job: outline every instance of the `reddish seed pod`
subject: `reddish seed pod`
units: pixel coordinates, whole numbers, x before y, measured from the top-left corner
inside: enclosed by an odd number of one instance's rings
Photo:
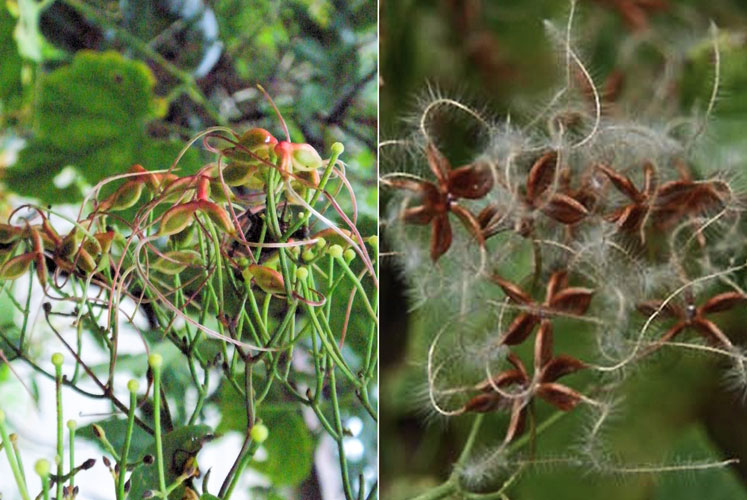
[[[171,275],[175,275],[180,273],[189,266],[193,265],[199,262],[201,258],[200,254],[191,250],[175,250],[177,251],[166,252],[163,256],[158,258],[152,266],[152,268],[164,274]]]
[[[165,212],[161,220],[159,231],[159,236],[166,236],[178,233],[191,224],[194,215],[199,207],[198,202],[190,202],[182,204],[176,205]]]
[[[226,210],[214,203],[207,200],[198,200],[196,203],[199,210],[210,218],[210,219],[218,228],[221,231],[232,235],[236,233],[234,225]]]
[[[285,290],[283,277],[281,273],[268,267],[256,264],[252,264],[243,271],[244,278],[248,281],[253,279],[256,285],[260,287],[264,291],[269,294],[283,294]]]
[[[139,180],[131,180],[121,186],[101,204],[102,209],[112,211],[119,211],[124,210],[133,206],[138,202],[141,196],[143,188],[143,182]]]
[[[16,241],[21,237],[23,233],[23,229],[18,227],[13,226],[8,224],[0,224],[0,244],[6,244],[11,243]]]
[[[35,252],[27,252],[11,259],[0,268],[0,279],[5,280],[14,280],[20,277],[26,273],[30,267],[31,263],[35,258]]]

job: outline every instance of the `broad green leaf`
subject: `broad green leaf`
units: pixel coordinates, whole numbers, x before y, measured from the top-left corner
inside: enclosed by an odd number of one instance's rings
[[[747,499],[747,492],[738,479],[732,468],[723,467],[685,472],[689,477],[683,480],[681,476],[676,474],[663,475],[658,482],[655,494],[649,496],[654,500],[697,500],[706,498],[710,500],[742,500]],[[702,427],[694,426],[687,432],[674,444],[672,452],[674,459],[681,467],[686,468],[689,461],[694,460],[694,464],[705,462],[718,462],[723,459],[708,439]]]
[[[212,429],[205,425],[180,427],[163,436],[163,448],[167,485],[171,484],[181,472],[187,460],[198,453],[204,444],[214,437]],[[131,475],[131,490],[128,498],[140,499],[147,490],[158,489],[158,476],[157,467],[155,462],[151,465],[137,468]],[[181,498],[184,489],[181,485],[171,494],[169,498]],[[151,438],[151,444],[144,452],[155,455],[155,443]]]
[[[262,462],[251,461],[250,467],[264,474],[276,485],[296,485],[308,477],[311,471],[313,460],[313,441],[309,431],[299,413],[295,410],[259,409],[259,415],[269,430],[269,437],[262,445],[267,452],[267,459]]]
[[[109,418],[109,419],[94,422],[103,429],[109,442],[111,443],[115,450],[120,451],[124,445],[127,426],[127,422],[125,418]],[[129,457],[141,457],[152,442],[152,437],[145,431],[136,425],[133,427],[133,433],[130,446]],[[101,445],[101,441],[93,435],[92,425],[87,425],[77,431],[76,435],[99,445],[102,451],[106,451]]]
[[[296,407],[292,404],[272,403],[265,403],[257,409],[258,416],[268,428],[269,435],[262,445],[267,453],[267,460],[260,462],[252,461],[249,467],[266,475],[275,485],[295,485],[302,481],[309,475],[313,462],[314,443],[311,435]],[[222,420],[216,430],[221,433],[233,430],[245,434],[247,425],[243,399],[236,396],[235,390],[228,384],[222,384],[219,394],[219,406]]]
[[[12,100],[21,93],[21,77],[22,61],[18,52],[16,44],[13,38],[14,19],[10,14],[4,3],[0,7],[0,61],[2,61],[2,71],[0,71],[0,101],[2,101],[2,108],[7,107]]]
[[[72,202],[81,199],[80,184],[92,185],[109,176],[125,172],[134,163],[139,163],[148,169],[164,169],[171,165],[179,148],[173,142],[153,140],[147,136],[145,125],[163,111],[162,102],[153,95],[155,79],[145,64],[131,61],[114,52],[98,53],[83,51],[78,53],[71,64],[53,71],[42,79],[37,108],[37,124],[34,136],[20,153],[17,164],[9,170],[6,182],[11,189],[23,195],[35,197],[47,202]],[[53,180],[65,166],[73,166],[79,177],[70,185],[59,188],[54,185]],[[182,167],[195,161],[196,155],[191,153]]]

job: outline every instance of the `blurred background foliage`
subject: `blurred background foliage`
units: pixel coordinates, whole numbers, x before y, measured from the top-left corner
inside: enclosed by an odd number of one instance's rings
[[[563,67],[557,64],[558,55],[541,23],[545,18],[564,28],[571,2],[548,0],[493,2],[485,0],[381,0],[380,7],[381,109],[381,140],[401,138],[413,133],[407,117],[415,116],[423,100],[434,91],[486,111],[489,116],[522,123],[548,100],[560,83]],[[714,72],[713,46],[708,24],[711,19],[718,25],[722,67],[719,97],[695,162],[735,160],[747,174],[747,4],[738,0],[578,0],[573,39],[596,82],[612,103],[611,112],[638,119],[646,124],[661,123],[679,115],[703,114],[711,91]],[[633,463],[670,463],[697,458],[747,457],[747,412],[739,395],[724,389],[724,374],[718,361],[665,352],[658,363],[643,368],[627,380],[622,391],[623,405],[611,424],[607,441],[612,455]],[[404,284],[387,258],[382,262],[381,388],[381,465],[382,497],[394,499],[409,498],[445,481],[464,444],[473,416],[456,417],[447,423],[426,421],[418,395],[424,367],[414,361],[424,357],[433,325],[416,311],[409,313]],[[679,474],[598,477],[579,468],[538,467],[525,474],[508,490],[510,500],[575,499],[747,499],[747,460],[741,463],[727,470]],[[581,412],[565,415],[535,444],[542,455],[563,456],[585,430],[586,419]],[[467,160],[472,152],[464,146],[463,135],[451,132],[438,135],[446,157]],[[486,442],[497,442],[507,426],[507,415],[490,414],[482,427]],[[745,344],[744,321],[733,321],[727,333],[738,343]],[[381,171],[406,170],[406,165],[383,165]],[[539,408],[538,423],[550,413]],[[562,349],[562,340],[579,336],[557,334]],[[382,207],[386,207],[387,193],[382,193]]]
[[[332,142],[344,143],[348,177],[356,193],[359,213],[358,226],[363,235],[376,234],[377,209],[376,168],[377,108],[377,72],[376,3],[370,0],[211,1],[197,0],[8,0],[0,3],[0,220],[24,200],[75,206],[92,186],[108,176],[124,173],[134,162],[152,170],[169,168],[188,139],[208,127],[222,125],[241,133],[251,127],[263,127],[282,139],[281,123],[255,84],[261,84],[274,99],[288,125],[293,142],[309,142],[326,158]],[[316,498],[322,496],[315,457],[318,443],[296,405],[279,403],[266,406],[265,419],[274,429],[265,449],[279,460],[256,465],[274,484],[293,487],[289,490],[265,492],[269,498],[297,497]],[[165,381],[174,398],[172,410],[181,419],[185,411],[182,395],[190,379],[187,367],[167,343],[158,345],[169,365]],[[243,402],[220,387],[211,398],[212,408],[221,414],[218,432],[245,431]],[[376,473],[376,426],[365,425],[360,435],[350,436],[362,449],[350,472],[354,478],[363,473],[372,482]],[[181,173],[193,171],[212,159],[197,143],[178,163]],[[115,446],[125,437],[122,420],[100,421]],[[123,355],[120,366],[144,367],[144,355]],[[351,359],[360,359],[366,347],[352,341],[349,346]],[[2,322],[9,336],[14,334],[12,314]],[[4,363],[0,385],[12,381]],[[133,448],[150,441],[136,433]],[[149,340],[157,344],[160,333],[150,331]],[[364,421],[364,416],[351,414],[342,418]]]

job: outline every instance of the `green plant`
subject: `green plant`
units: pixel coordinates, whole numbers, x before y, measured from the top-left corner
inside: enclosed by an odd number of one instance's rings
[[[345,498],[375,498],[376,482],[353,476],[344,446],[347,419],[358,416],[368,428],[377,424],[371,386],[376,376],[377,274],[375,237],[365,238],[358,229],[355,193],[348,180],[342,144],[334,143],[326,160],[311,145],[293,142],[283,121],[284,141],[263,129],[253,127],[240,135],[227,127],[211,127],[189,141],[169,169],[149,170],[135,164],[128,172],[103,179],[87,195],[76,218],[52,207],[20,206],[0,228],[3,264],[0,268],[0,287],[22,321],[1,332],[2,348],[10,362],[22,362],[56,382],[56,473],[37,467],[45,497],[51,487],[58,499],[75,497],[85,484],[75,476],[95,465],[91,459],[75,466],[75,442],[82,438],[96,440],[105,452],[103,463],[111,472],[113,498],[232,498],[247,467],[267,475],[271,486],[256,489],[267,496],[283,494],[283,485],[296,485],[310,474],[314,439],[321,433],[335,440]],[[231,429],[242,433],[243,442],[227,475],[217,484],[201,478],[198,455],[205,444]],[[69,440],[65,443],[63,388],[110,401],[114,417],[80,428],[75,421],[68,421]],[[30,299],[38,291],[44,292],[43,319],[66,353],[52,355],[53,373],[33,359],[30,318],[35,314]],[[29,498],[19,450],[11,448],[4,419],[0,418],[3,442],[20,496]],[[179,161],[198,142],[215,158],[193,173],[179,175]],[[320,430],[312,434],[301,418],[303,407],[316,417]],[[126,373],[133,377],[126,385],[128,399],[123,399],[119,375]],[[103,365],[91,362],[97,351],[107,354]],[[263,446],[268,459],[257,463],[255,453]],[[343,197],[353,210],[347,214],[340,204]],[[16,300],[20,287],[30,300]],[[90,336],[97,348],[83,342]],[[206,409],[219,408],[218,417]]]

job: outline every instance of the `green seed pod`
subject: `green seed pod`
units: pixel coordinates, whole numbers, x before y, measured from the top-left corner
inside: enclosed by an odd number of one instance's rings
[[[233,193],[228,184],[227,185],[228,199],[226,196],[223,186],[218,178],[211,179],[209,184],[210,192],[210,197],[215,201],[221,203],[226,203],[230,201],[234,200]]]
[[[96,438],[101,440],[106,439],[106,435],[104,429],[99,425],[94,423],[93,425],[92,423],[92,430]]]
[[[111,247],[112,242],[116,233],[112,230],[108,230],[108,231],[96,233],[94,237],[98,243],[100,248],[100,254],[108,254]]]
[[[300,267],[296,269],[295,274],[297,278],[301,281],[305,281],[308,277],[309,272],[307,268],[303,267]]]
[[[247,162],[236,161],[229,164],[223,169],[223,179],[228,186],[237,186],[244,185],[256,171],[258,167]]]
[[[29,252],[22,254],[15,257],[6,262],[0,269],[0,279],[5,280],[14,280],[25,274],[29,269],[32,261],[34,261],[35,256],[35,252]]]
[[[88,274],[93,272],[97,269],[97,264],[94,258],[84,249],[80,249],[76,256],[72,257],[74,258],[78,268]]]
[[[355,251],[351,248],[349,248],[344,251],[343,256],[344,260],[349,263],[350,262],[354,259],[356,255]]]
[[[80,235],[77,228],[73,228],[62,240],[57,250],[57,254],[64,259],[69,259],[75,254],[79,247],[80,243]]]
[[[157,353],[153,353],[148,357],[148,361],[149,365],[152,369],[157,369],[161,367],[163,363],[163,359],[161,355]]]
[[[212,202],[205,200],[198,200],[197,203],[200,211],[209,217],[214,224],[222,231],[229,234],[235,234],[236,231],[229,215],[222,207]]]
[[[254,152],[257,150],[268,150],[278,143],[277,139],[269,132],[265,129],[256,127],[247,130],[240,136],[239,141],[241,145]]]
[[[61,367],[64,362],[64,357],[62,353],[56,352],[51,356],[51,360],[52,364],[56,367]]]
[[[137,392],[139,388],[139,382],[135,379],[130,379],[127,384],[128,390],[131,393],[137,393]]]
[[[133,206],[137,203],[141,196],[144,183],[138,180],[130,180],[121,186],[101,204],[105,210],[116,211],[124,210]]]
[[[328,250],[328,254],[334,258],[339,258],[343,255],[343,250],[341,246],[336,244],[331,246]]]
[[[176,205],[166,211],[162,217],[159,232],[159,236],[166,236],[178,233],[191,224],[194,215],[199,206],[196,201],[187,203]]]
[[[50,464],[48,460],[42,458],[35,462],[34,469],[38,476],[42,478],[48,478],[50,471]]]
[[[321,167],[323,162],[321,157],[315,149],[309,144],[304,143],[302,144],[293,144],[292,153],[292,161],[294,170],[299,170],[304,171],[315,170]]]
[[[8,244],[17,241],[21,237],[23,233],[23,229],[7,224],[0,224],[0,244]]]
[[[261,423],[257,423],[252,427],[250,431],[250,435],[251,439],[258,443],[263,443],[269,436],[269,429],[265,425]]]
[[[102,253],[102,248],[97,238],[86,237],[83,241],[82,244],[83,249],[92,256],[96,257]]]
[[[246,281],[253,279],[257,286],[267,293],[272,294],[283,294],[285,291],[283,277],[281,273],[268,267],[260,265],[254,264],[246,268],[242,273]]]
[[[345,235],[352,240],[354,235],[349,230],[343,229],[339,229],[327,228],[313,235],[312,238],[324,238],[325,244],[338,245],[344,249],[350,246],[350,244],[346,239],[342,237],[340,233]]]
[[[46,287],[47,279],[47,268],[45,259],[43,242],[40,231],[36,229],[31,229],[31,236],[33,244],[33,248],[35,259],[35,268],[38,280],[42,287]]]
[[[190,225],[181,231],[170,236],[171,240],[176,248],[182,248],[187,247],[191,245],[194,237],[195,231],[195,225]]]
[[[165,253],[163,256],[158,258],[152,266],[152,268],[164,274],[170,275],[174,275],[178,274],[188,267],[201,261],[201,255],[195,251],[189,250],[177,250]]]

